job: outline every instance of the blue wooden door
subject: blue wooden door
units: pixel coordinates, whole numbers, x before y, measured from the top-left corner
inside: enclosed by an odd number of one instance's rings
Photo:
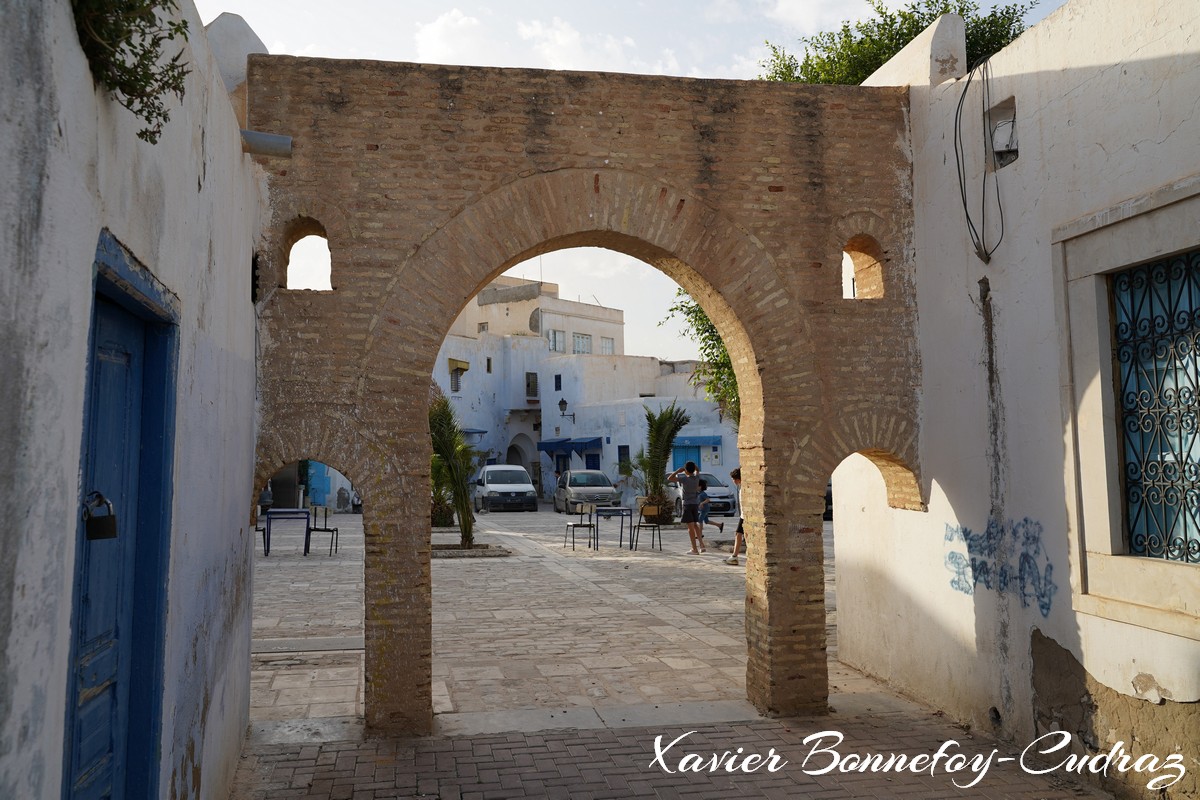
[[[77,535],[76,579],[72,633],[73,655],[66,736],[68,773],[63,796],[70,798],[124,797],[129,713],[131,648],[133,635],[134,556],[137,531],[138,484],[145,338],[145,324],[114,304],[97,297],[89,382],[89,393],[83,456],[83,495],[96,490],[112,502],[117,518],[118,536],[88,541],[82,527]]]
[[[678,469],[684,466],[689,459],[699,467],[701,460],[699,446],[683,446],[673,448],[673,468]]]

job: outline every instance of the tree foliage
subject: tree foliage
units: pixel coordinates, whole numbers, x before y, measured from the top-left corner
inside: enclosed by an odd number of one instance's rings
[[[449,399],[439,392],[432,398],[429,410],[429,425],[433,452],[431,468],[431,482],[448,488],[451,502],[458,518],[460,531],[461,547],[468,549],[473,546],[473,512],[470,491],[470,480],[478,453],[468,445]]]
[[[634,460],[635,467],[644,486],[647,504],[659,506],[662,511],[656,521],[670,522],[672,510],[666,500],[665,482],[667,465],[670,460],[674,441],[680,430],[691,421],[688,413],[674,402],[661,409],[656,413],[647,406],[645,410],[647,427],[647,442],[645,447],[639,451]]]
[[[1038,2],[997,6],[986,14],[981,14],[976,0],[915,0],[895,12],[886,7],[883,0],[867,0],[876,17],[856,22],[844,21],[840,29],[800,38],[804,49],[803,59],[798,59],[783,47],[767,43],[771,55],[759,65],[764,69],[760,79],[821,84],[857,85],[863,82],[940,16],[951,13],[964,17],[966,31],[966,52],[968,65],[972,67],[1010,43],[1025,30],[1024,17]]]
[[[882,0],[868,0],[876,18],[852,23],[846,20],[838,30],[823,32],[800,40],[805,50],[802,61],[782,47],[767,42],[771,55],[759,65],[765,70],[759,77],[766,80],[823,84],[860,84],[943,14],[954,13],[963,17],[966,29],[966,50],[968,63],[973,66],[1010,43],[1025,30],[1024,17],[1038,2],[998,6],[986,14],[979,14],[979,4],[973,0],[914,0],[896,12],[888,9]],[[740,420],[740,398],[731,360],[716,327],[696,301],[680,289],[666,319],[678,316],[683,322],[685,334],[697,340],[702,362],[694,377],[696,383],[704,386],[707,397],[719,403],[725,414],[737,424]]]
[[[682,323],[684,335],[694,340],[697,344],[701,362],[691,379],[695,385],[703,386],[707,398],[718,403],[723,413],[731,419],[735,425],[740,421],[740,400],[737,383],[729,353],[716,327],[698,303],[682,289],[678,289],[674,302],[668,309],[667,320],[678,316]]]
[[[186,39],[188,20],[172,18],[178,11],[178,0],[72,0],[78,36],[94,77],[124,106],[144,121],[145,127],[137,133],[138,137],[155,145],[169,117],[163,97],[172,93],[182,100],[185,81],[190,69],[182,62],[183,50],[168,58],[164,54],[164,46],[176,38]]]

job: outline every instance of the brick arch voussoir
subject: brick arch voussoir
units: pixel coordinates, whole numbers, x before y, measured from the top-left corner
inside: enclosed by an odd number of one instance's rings
[[[273,425],[260,432],[256,453],[255,494],[280,469],[303,459],[315,460],[333,467],[347,477],[361,493],[366,504],[372,504],[373,499],[385,502],[386,493],[379,490],[393,481],[399,470],[395,457],[385,445],[387,434],[370,436],[360,421],[338,413],[307,407],[303,409],[278,408],[273,416]]]
[[[815,435],[815,446],[819,456],[812,462],[823,485],[835,468],[849,455],[856,453],[868,458],[881,472],[887,491],[887,502],[890,507],[923,511],[927,510],[927,498],[922,489],[918,453],[918,428],[915,418],[888,410],[872,410],[838,417]]]
[[[652,262],[687,289],[708,284],[727,301],[732,320],[751,315],[754,287],[786,285],[772,256],[757,238],[698,199],[673,186],[629,171],[564,169],[517,179],[501,185],[463,208],[424,239],[399,268],[384,289],[363,350],[362,369],[378,362],[377,352],[387,348],[386,340],[401,335],[414,337],[413,325],[420,323],[428,334],[416,333],[418,356],[430,367],[446,331],[461,308],[494,276],[527,258],[567,246],[606,246]],[[739,324],[739,331],[754,350],[755,332]],[[742,309],[735,305],[739,294],[746,295]],[[765,269],[768,278],[753,279]]]

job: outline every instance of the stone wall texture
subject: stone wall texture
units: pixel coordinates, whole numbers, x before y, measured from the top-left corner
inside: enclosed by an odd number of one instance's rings
[[[365,497],[367,722],[377,730],[423,732],[431,730],[430,527],[400,521],[429,520],[427,398],[436,353],[456,314],[492,277],[534,255],[568,247],[597,246],[625,252],[665,272],[700,302],[722,333],[737,369],[743,409],[739,440],[750,556],[746,583],[747,693],[763,713],[823,712],[827,697],[821,533],[825,486],[834,467],[850,453],[861,452],[882,468],[892,506],[919,509],[916,315],[911,277],[911,171],[905,90],[251,56],[248,83],[249,127],[294,137],[293,158],[268,162],[273,217],[258,259],[261,415],[256,482],[298,458],[317,458],[349,476]],[[287,253],[300,236],[324,233],[331,249],[333,292],[286,290]],[[868,298],[842,299],[842,253],[850,244],[878,260]]]
[[[1074,771],[1122,800],[1170,800],[1200,797],[1200,781],[1188,751],[1200,741],[1200,702],[1181,703],[1162,696],[1155,702],[1115,691],[1097,682],[1069,651],[1035,629],[1031,635],[1036,734],[1040,736],[1056,730],[1071,734],[1074,747],[1055,754],[1050,763],[1058,763],[1070,755],[1087,760],[1087,767]],[[1156,685],[1153,677],[1142,672],[1129,689],[1146,695]],[[1174,768],[1161,766],[1168,754],[1183,754],[1183,775]],[[1103,770],[1094,767],[1092,759],[1112,754],[1112,764]],[[1163,781],[1159,790],[1146,787],[1155,777]],[[1155,755],[1157,764],[1145,759],[1146,753]],[[1121,760],[1122,753],[1133,756],[1126,763]],[[1133,768],[1139,758],[1143,760],[1140,768]]]

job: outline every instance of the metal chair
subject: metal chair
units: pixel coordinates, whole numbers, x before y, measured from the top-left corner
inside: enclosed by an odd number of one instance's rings
[[[326,532],[331,534],[329,555],[331,556],[337,551],[338,545],[339,531],[338,527],[328,527],[328,515],[329,511],[328,506],[312,506],[313,524],[310,531],[321,532]],[[322,526],[315,525],[319,509],[323,513]]]
[[[595,517],[596,504],[580,504],[578,508],[579,516],[579,522],[567,522],[564,534],[564,549],[566,545],[567,535],[570,534],[572,550],[575,550],[575,534],[578,529],[586,529],[588,533],[588,547],[592,547],[593,541],[598,539]],[[598,540],[596,543],[598,548]]]
[[[639,519],[633,529],[633,549],[637,549],[640,532],[643,528],[649,529],[651,537],[651,548],[654,547],[655,533],[658,537],[658,550],[662,550],[661,528],[659,524],[648,519],[658,516],[661,510],[660,506],[654,505],[642,505],[639,509]]]

